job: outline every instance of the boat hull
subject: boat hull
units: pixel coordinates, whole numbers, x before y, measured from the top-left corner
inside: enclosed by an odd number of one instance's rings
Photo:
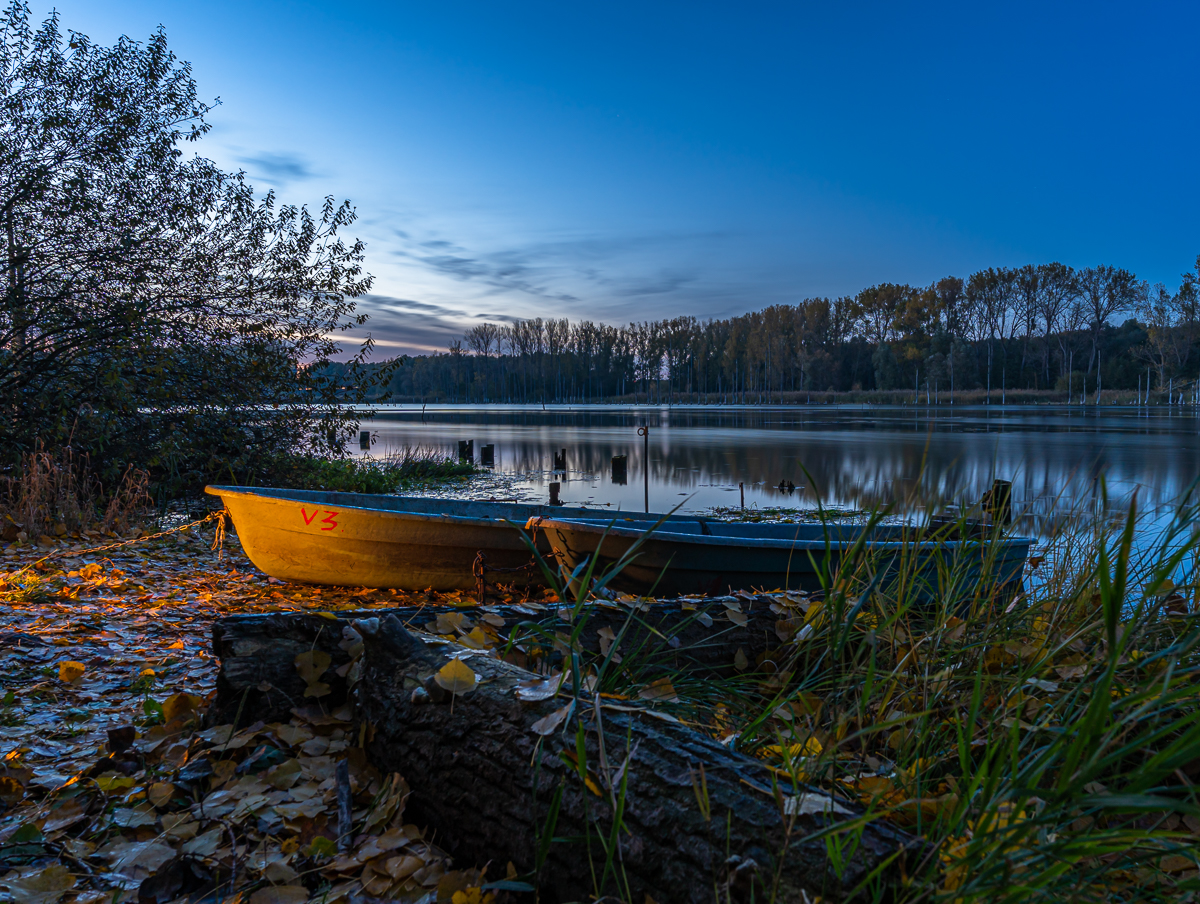
[[[527,519],[551,514],[595,515],[594,510],[532,505],[255,488],[209,486],[205,491],[221,498],[231,516],[240,541],[249,559],[262,571],[281,580],[330,585],[417,590],[467,590],[476,588],[473,566],[480,551],[485,554],[488,582],[520,586],[545,584],[540,569],[531,566],[532,554],[522,537]],[[549,553],[549,545],[539,536],[541,552]]]
[[[638,594],[665,597],[697,594],[714,595],[739,590],[765,590],[784,589],[814,591],[822,589],[820,573],[833,573],[854,542],[852,528],[826,545],[819,526],[804,525],[787,538],[788,525],[767,525],[776,536],[754,537],[756,525],[713,525],[685,534],[681,525],[661,525],[641,545],[630,562],[608,583],[612,588]],[[884,580],[902,574],[919,585],[917,592],[923,599],[948,593],[969,596],[985,568],[1008,593],[1018,591],[1031,540],[1010,537],[994,543],[966,540],[924,541],[904,534],[902,529],[885,528],[880,541],[867,543],[877,562],[885,563]],[[593,557],[597,557],[597,575],[624,556],[645,531],[634,528],[614,526],[600,520],[576,521],[556,518],[539,523],[561,565],[570,573]],[[957,579],[956,589],[939,586],[949,573]],[[710,531],[737,529],[739,536],[715,536]]]

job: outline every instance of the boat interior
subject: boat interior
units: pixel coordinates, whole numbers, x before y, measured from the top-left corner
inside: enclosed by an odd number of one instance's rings
[[[654,533],[665,536],[708,536],[738,539],[777,540],[806,542],[823,541],[827,535],[836,542],[852,541],[861,535],[864,526],[855,524],[721,522],[704,519],[681,519],[660,526]],[[643,531],[653,526],[655,519],[625,517],[565,517],[556,515],[553,519],[603,528],[608,526]],[[879,541],[898,540],[913,536],[914,530],[910,525],[878,525],[871,532],[872,539]]]
[[[214,495],[229,494],[250,494],[258,496],[339,508],[354,508],[378,511],[462,517],[492,520],[501,519],[524,522],[532,517],[601,517],[601,510],[509,502],[498,502],[320,491],[313,491],[258,487],[212,486],[207,490]],[[614,517],[624,517],[619,513],[604,515],[606,523]],[[642,519],[650,516],[639,514]]]

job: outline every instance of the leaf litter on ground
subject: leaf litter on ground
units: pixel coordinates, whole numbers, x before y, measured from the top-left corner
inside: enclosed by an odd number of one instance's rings
[[[38,563],[46,549],[9,547],[0,581],[0,804],[0,895],[19,904],[82,904],[216,900],[269,904],[298,904],[318,895],[328,904],[358,896],[416,902],[488,902],[486,869],[454,869],[450,857],[404,816],[408,787],[400,774],[383,775],[368,764],[350,723],[351,711],[323,712],[322,652],[296,663],[311,697],[287,723],[202,727],[203,711],[213,692],[217,668],[209,649],[214,620],[245,612],[363,609],[427,604],[433,595],[287,584],[259,573],[231,542],[219,558],[194,531],[131,545],[99,557],[79,556],[69,542],[54,544],[54,558]],[[348,761],[353,818],[350,842],[339,847],[336,764]],[[461,663],[450,680],[454,694],[469,690],[468,667]]]

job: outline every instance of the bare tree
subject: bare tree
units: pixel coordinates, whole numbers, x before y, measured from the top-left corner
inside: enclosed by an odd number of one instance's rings
[[[1139,295],[1136,307],[1137,316],[1147,328],[1147,342],[1136,350],[1137,354],[1158,372],[1160,388],[1166,384],[1168,376],[1174,376],[1182,367],[1188,353],[1188,337],[1180,327],[1183,321],[1179,296],[1172,294],[1161,282],[1150,288],[1143,282],[1139,287]]]
[[[1072,300],[1077,294],[1073,269],[1055,261],[1038,267],[1038,287],[1036,297],[1036,313],[1042,332],[1043,356],[1043,371],[1047,387],[1050,388],[1050,358],[1051,338],[1057,335],[1061,352],[1060,370],[1067,366],[1063,334],[1064,318],[1068,311]]]
[[[971,275],[966,287],[967,306],[978,326],[975,334],[987,344],[987,386],[989,403],[992,384],[993,356],[993,343],[996,338],[1004,339],[1014,317],[1013,301],[1016,289],[1017,272],[1006,268],[991,268]]]
[[[464,340],[471,351],[484,358],[490,357],[494,348],[499,353],[499,344],[502,331],[498,325],[488,322],[473,327],[464,334]]]
[[[1097,373],[1097,404],[1102,386],[1100,337],[1103,329],[1110,318],[1121,312],[1131,310],[1138,298],[1138,285],[1135,275],[1126,270],[1102,265],[1083,269],[1077,275],[1077,282],[1090,327],[1091,345],[1087,374],[1095,366]]]

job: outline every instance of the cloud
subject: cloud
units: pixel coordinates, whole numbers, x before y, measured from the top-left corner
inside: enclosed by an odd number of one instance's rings
[[[256,155],[239,157],[238,160],[249,168],[254,177],[271,185],[282,186],[291,182],[305,180],[313,177],[315,173],[301,156],[293,153],[278,153],[264,152]]]
[[[465,329],[463,323],[474,315],[467,312],[432,303],[375,294],[369,294],[357,300],[359,311],[370,315],[366,326],[379,348],[373,356],[374,360],[383,360],[399,354],[427,354],[434,350],[446,350],[452,341],[461,339]],[[348,338],[342,343],[348,352],[354,339]],[[361,331],[353,332],[361,341]]]
[[[565,234],[531,237],[505,235],[505,245],[489,245],[492,237],[473,226],[469,237],[429,226],[426,217],[397,213],[387,225],[384,251],[389,260],[374,293],[359,300],[360,310],[370,316],[367,328],[379,343],[376,359],[400,353],[425,354],[434,349],[443,350],[479,322],[507,323],[529,317],[555,317],[617,324],[675,316],[684,312],[702,317],[736,315],[774,303],[797,300],[791,275],[765,268],[755,272],[757,285],[747,286],[744,263],[728,253],[728,243],[747,236],[713,232],[664,230],[637,235]]]

